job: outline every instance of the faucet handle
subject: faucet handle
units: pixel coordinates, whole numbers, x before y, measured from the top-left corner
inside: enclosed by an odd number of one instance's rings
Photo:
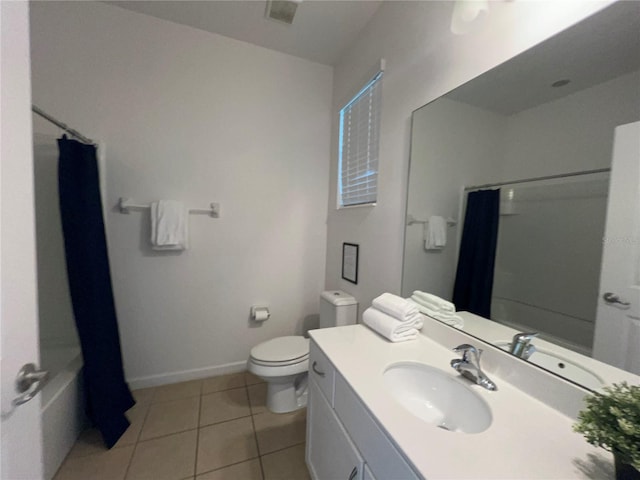
[[[531,332],[527,333],[523,332],[524,333],[518,333],[513,336],[510,349],[510,353],[518,357],[526,359],[531,355],[526,353],[529,346],[534,347],[530,343],[532,339],[538,336],[540,334],[537,332]]]
[[[527,333],[523,332],[524,333],[518,333],[513,336],[512,343],[514,344],[519,342],[523,342],[527,344],[534,338],[540,335],[539,334],[538,332],[531,332]]]
[[[468,362],[469,360],[468,356],[470,353],[475,356],[477,362],[479,360],[482,353],[482,349],[478,349],[474,346],[469,344],[461,344],[452,350],[459,353],[462,352],[462,359]]]
[[[453,349],[453,351],[457,352],[476,351],[476,349],[473,345],[467,344],[461,344]]]

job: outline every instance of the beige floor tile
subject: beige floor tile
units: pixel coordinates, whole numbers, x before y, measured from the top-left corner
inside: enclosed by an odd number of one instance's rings
[[[258,455],[251,417],[246,417],[201,428],[199,437],[196,473],[203,473],[254,458]]]
[[[254,459],[248,461],[203,474],[196,477],[196,480],[263,480],[259,459]]]
[[[258,384],[255,384],[247,387],[249,398],[250,405],[251,409],[251,413],[254,415],[267,411],[266,407],[267,387],[267,383],[262,383]]]
[[[68,455],[68,458],[76,458],[88,455],[99,454],[109,452],[105,445],[101,434],[96,428],[91,428],[83,431],[76,441]]]
[[[197,430],[190,431],[138,443],[135,450],[126,478],[128,480],[140,480],[144,479],[155,480],[178,480],[186,478],[195,473],[195,465],[197,442]]]
[[[198,425],[199,407],[200,397],[193,397],[183,399],[152,404],[146,417],[139,440],[146,440],[152,438],[188,430],[195,429]]]
[[[261,379],[255,375],[250,372],[244,372],[245,380],[246,385],[248,386],[256,384],[265,383],[264,380]]]
[[[96,428],[91,428],[83,431],[75,443],[69,454],[69,458],[75,458],[95,454],[103,453],[108,451],[105,445],[101,433]],[[143,424],[148,407],[148,405],[137,405],[125,413],[131,423],[129,427],[115,445],[114,448],[126,446],[135,444],[137,440]]]
[[[261,455],[279,450],[305,442],[306,428],[306,409],[302,409],[291,413],[283,414],[275,414],[268,411],[254,416],[254,420],[258,443],[259,450]]]
[[[305,445],[302,444],[269,454],[262,457],[262,463],[264,470],[264,480],[311,480],[305,461]]]
[[[150,404],[138,404],[125,413],[130,422],[130,426],[129,427],[118,441],[115,446],[123,446],[135,444],[139,438],[145,419],[150,407]]]
[[[120,480],[124,479],[134,448],[133,446],[113,448],[113,449],[96,454],[73,458],[67,458],[62,465],[55,476],[53,480]]]
[[[208,425],[251,415],[246,388],[244,387],[238,389],[228,390],[205,395],[202,396],[201,401],[200,426]]]
[[[241,373],[231,374],[213,377],[203,380],[203,386],[202,393],[204,394],[237,388],[245,386],[244,374],[242,371]]]
[[[172,384],[160,386],[155,388],[155,392],[153,396],[153,403],[174,400],[191,397],[198,396],[201,394],[202,384],[202,380],[195,380]]]
[[[135,400],[137,405],[147,404],[152,402],[155,391],[155,386],[150,388],[146,388],[134,390],[131,392]]]

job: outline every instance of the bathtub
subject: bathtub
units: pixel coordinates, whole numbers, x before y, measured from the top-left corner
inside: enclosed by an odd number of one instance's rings
[[[41,345],[41,367],[50,373],[49,379],[41,393],[41,411],[43,438],[43,450],[44,478],[51,479],[72,447],[81,431],[87,426],[84,410],[81,369],[83,364],[80,348],[76,346],[53,346]]]

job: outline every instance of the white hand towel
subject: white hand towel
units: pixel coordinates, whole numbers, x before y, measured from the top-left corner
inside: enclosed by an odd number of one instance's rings
[[[415,301],[414,296],[407,300],[413,302],[414,302],[421,313],[422,313],[438,320],[446,324],[454,327],[459,329],[463,329],[464,325],[464,319],[454,313],[450,312],[444,312],[433,309],[426,306]]]
[[[419,311],[414,304],[399,296],[389,293],[384,293],[372,300],[372,306],[381,311],[397,319],[402,322],[413,322],[419,319]]]
[[[166,200],[161,200],[156,202],[152,202],[150,215],[151,219],[151,245],[154,250],[183,250],[187,248],[188,232],[188,220],[186,210],[181,202]]]
[[[446,246],[447,238],[447,220],[440,216],[431,216],[425,226],[425,250],[441,250]]]
[[[363,322],[373,330],[386,338],[392,342],[399,342],[411,340],[417,338],[418,332],[417,324],[399,322],[398,320],[370,306],[363,314]]]
[[[416,290],[418,291],[414,291],[412,296],[417,302],[434,309],[446,312],[455,312],[455,308],[454,304],[443,299],[435,295],[420,291]]]

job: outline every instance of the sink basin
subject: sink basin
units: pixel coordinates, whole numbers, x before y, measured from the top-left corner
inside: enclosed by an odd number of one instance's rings
[[[469,433],[478,433],[487,429],[491,423],[492,417],[489,407],[482,398],[459,380],[439,369],[424,364],[409,362],[391,364],[383,373],[384,383],[395,400],[407,410],[418,418],[426,422],[449,431]]]
[[[536,350],[528,359],[528,361],[556,374],[585,387],[594,390],[601,388],[605,382],[596,374],[572,361],[545,349],[541,349],[536,346]],[[499,341],[494,344],[504,350],[509,351],[511,343],[508,341]]]

